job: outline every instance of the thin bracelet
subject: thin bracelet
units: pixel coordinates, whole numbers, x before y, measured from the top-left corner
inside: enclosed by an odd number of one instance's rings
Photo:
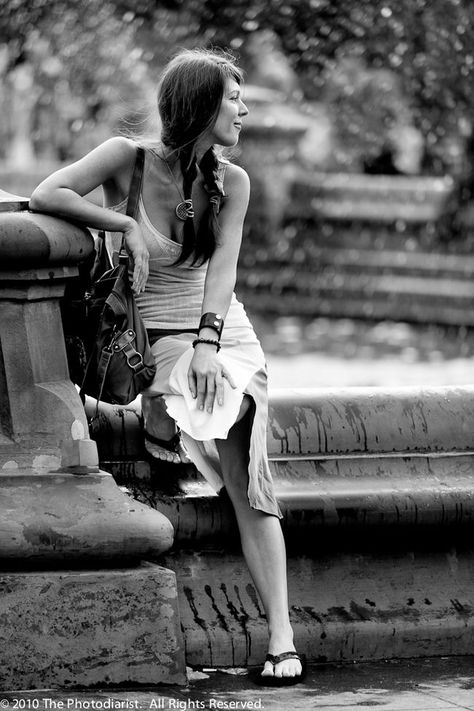
[[[216,340],[211,339],[197,338],[192,343],[193,348],[194,348],[200,343],[212,345],[216,347],[217,352],[219,352],[221,348],[221,344]]]

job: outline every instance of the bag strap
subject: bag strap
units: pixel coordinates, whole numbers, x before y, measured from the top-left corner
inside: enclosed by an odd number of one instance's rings
[[[135,162],[128,195],[126,210],[126,215],[135,218],[137,211],[143,178],[145,155],[144,147],[138,146],[137,149]],[[105,241],[105,231],[101,229],[98,233],[98,237]],[[124,237],[122,237],[120,252],[123,252],[125,244]]]
[[[137,150],[135,163],[129,190],[126,211],[126,215],[135,218],[137,213],[143,178],[145,155],[144,147],[138,146]],[[122,238],[120,252],[125,252],[125,239],[123,235]]]
[[[137,211],[143,178],[145,154],[144,148],[138,145],[133,174],[131,180],[127,204],[126,213],[128,216],[135,217]]]
[[[137,211],[143,178],[145,155],[144,149],[139,145],[137,149],[135,162],[127,201],[126,214],[134,219]],[[109,344],[109,348],[103,348],[100,354],[97,370],[97,380],[99,383],[99,389],[94,416],[91,419],[91,421],[97,418],[99,413],[99,403],[104,387],[108,369],[113,353]],[[128,363],[135,372],[140,372],[144,367],[141,356],[127,343],[121,345],[120,349],[124,349]],[[125,240],[123,235],[120,250],[120,254],[129,259],[125,249]],[[95,346],[90,356],[86,368],[86,374],[93,361],[94,356],[96,353]],[[85,374],[80,391],[80,396],[85,397],[83,388],[86,378]],[[100,238],[105,239],[105,232],[101,230],[98,235]],[[124,277],[128,272],[124,271]]]

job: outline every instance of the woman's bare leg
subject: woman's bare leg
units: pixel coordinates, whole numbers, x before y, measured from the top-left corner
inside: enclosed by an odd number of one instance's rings
[[[289,651],[294,651],[293,634],[289,618],[285,545],[279,519],[250,507],[247,494],[248,480],[248,459],[251,416],[249,409],[249,399],[246,397],[245,408],[248,412],[232,427],[226,440],[216,440],[225,487],[234,507],[239,528],[243,553],[251,575],[265,609],[269,632],[269,653],[274,655]],[[301,663],[297,660],[287,660],[277,664],[274,673],[272,663],[266,662],[263,676],[292,676],[301,674]]]
[[[161,396],[148,397],[143,395],[141,399],[145,431],[154,437],[166,441],[170,440],[177,433],[176,422],[168,415],[164,401]],[[146,439],[145,445],[148,452],[157,459],[174,463],[185,463],[190,461],[182,444],[178,445],[178,452],[173,452]]]

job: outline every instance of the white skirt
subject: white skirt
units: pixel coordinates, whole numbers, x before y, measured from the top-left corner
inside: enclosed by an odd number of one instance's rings
[[[250,438],[248,499],[250,507],[281,518],[281,512],[274,494],[272,478],[269,469],[266,446],[266,434],[268,414],[267,377],[264,355],[259,342],[246,316],[243,324],[225,326],[221,340],[221,350],[217,356],[231,375],[237,387],[233,389],[224,378],[224,402],[222,406],[215,404],[212,413],[198,409],[189,389],[187,374],[193,354],[192,342],[196,336],[192,333],[162,336],[152,347],[158,371],[151,386],[141,394],[143,398],[163,395],[168,412],[181,429],[183,441],[194,464],[215,490],[219,491],[224,486],[214,439],[225,439],[237,418],[244,394],[251,396],[255,406]]]

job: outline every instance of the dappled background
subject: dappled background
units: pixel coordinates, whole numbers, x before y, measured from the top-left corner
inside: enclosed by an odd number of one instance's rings
[[[252,178],[252,194],[239,269],[237,292],[244,300],[266,348],[274,384],[337,385],[470,382],[474,318],[473,194],[474,136],[473,132],[474,8],[472,0],[165,0],[3,0],[0,16],[0,188],[27,196],[43,177],[60,164],[73,160],[112,134],[156,132],[155,90],[161,67],[178,47],[227,47],[237,55],[246,72],[245,98],[251,112],[233,159],[246,167]]]

